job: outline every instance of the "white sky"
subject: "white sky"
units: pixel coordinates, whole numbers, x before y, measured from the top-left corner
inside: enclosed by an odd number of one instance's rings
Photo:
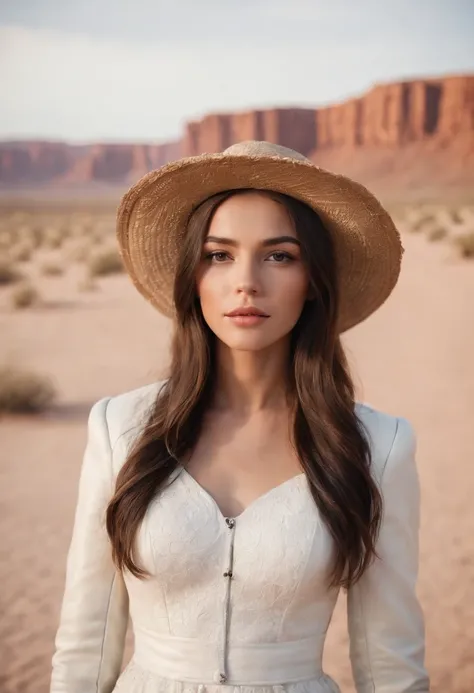
[[[78,142],[99,141],[165,141],[179,136],[185,121],[212,112],[284,105],[319,105],[341,100],[364,91],[376,81],[474,71],[474,0],[193,0],[0,0],[0,80],[2,99],[0,111],[0,139],[58,139]]]

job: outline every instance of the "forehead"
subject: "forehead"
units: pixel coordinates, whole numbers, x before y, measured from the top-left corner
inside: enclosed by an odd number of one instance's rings
[[[277,232],[296,237],[296,233],[290,214],[284,205],[260,193],[246,193],[231,197],[221,204],[216,211],[209,226],[208,233],[214,235],[223,235],[234,238],[274,236]]]

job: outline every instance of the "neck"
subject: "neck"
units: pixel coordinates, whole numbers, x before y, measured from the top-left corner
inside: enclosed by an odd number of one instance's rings
[[[216,366],[217,373],[213,404],[214,408],[231,410],[243,415],[247,415],[265,410],[272,410],[286,408],[287,377],[289,353],[289,341],[283,341],[272,345],[270,349],[256,351],[243,351],[230,349],[220,341],[216,346]]]

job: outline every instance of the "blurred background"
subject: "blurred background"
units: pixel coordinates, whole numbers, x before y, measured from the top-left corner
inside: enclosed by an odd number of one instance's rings
[[[418,465],[422,490],[419,593],[426,620],[427,663],[435,692],[472,693],[474,682],[474,515],[474,440],[471,429],[474,407],[474,10],[472,0],[324,2],[287,1],[95,0],[5,0],[0,5],[0,333],[0,689],[2,693],[47,693],[61,597],[88,412],[94,401],[159,379],[167,365],[170,325],[141,298],[123,272],[114,237],[115,210],[122,194],[144,173],[178,157],[220,150],[239,140],[265,139],[295,148],[325,168],[350,175],[378,194],[397,222],[406,249],[400,282],[389,300],[375,315],[343,336],[361,401],[412,420],[418,435]],[[324,665],[345,691],[352,693],[344,600],[341,594],[328,635]],[[129,632],[126,659],[133,647]]]

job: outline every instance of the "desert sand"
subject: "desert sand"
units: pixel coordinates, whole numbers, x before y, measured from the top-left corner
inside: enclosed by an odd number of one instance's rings
[[[97,292],[79,293],[76,288],[81,269],[75,266],[64,277],[39,277],[38,282],[47,303],[27,311],[12,311],[0,299],[0,361],[26,365],[54,377],[60,396],[56,406],[46,415],[6,417],[0,420],[0,614],[0,690],[4,693],[46,693],[64,579],[66,553],[71,531],[81,458],[85,442],[87,413],[94,401],[106,395],[113,395],[160,378],[167,361],[169,326],[138,294],[124,274],[101,278]],[[393,295],[376,314],[344,336],[361,400],[386,411],[411,419],[418,434],[418,464],[422,493],[420,569],[418,592],[426,620],[427,665],[432,678],[432,690],[441,693],[471,693],[474,689],[474,438],[472,427],[474,404],[474,263],[457,258],[446,244],[429,243],[420,234],[404,234],[405,255],[401,279]],[[341,595],[330,627],[325,652],[325,668],[340,684],[343,692],[352,693],[344,599]],[[129,633],[126,658],[131,654],[132,638]]]

